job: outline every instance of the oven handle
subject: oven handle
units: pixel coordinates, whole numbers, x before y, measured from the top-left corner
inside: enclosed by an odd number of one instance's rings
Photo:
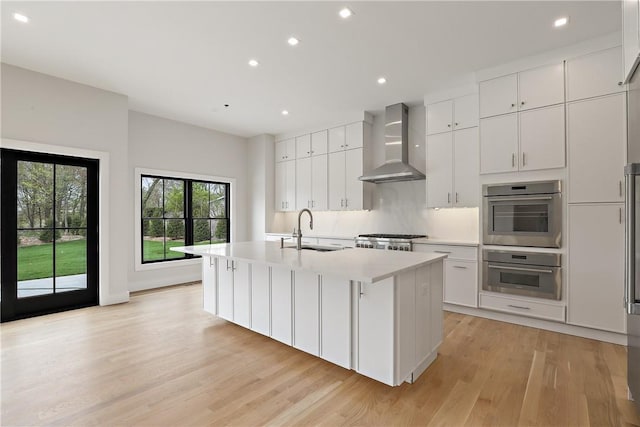
[[[504,197],[486,196],[490,202],[494,202],[517,201],[536,201],[547,200],[551,200],[554,198],[551,196],[539,196],[519,197],[514,196]]]
[[[493,265],[488,265],[488,268],[495,269],[505,270],[520,271],[527,272],[542,273],[553,274],[554,272],[553,270],[543,269],[522,268],[518,267],[498,266]]]

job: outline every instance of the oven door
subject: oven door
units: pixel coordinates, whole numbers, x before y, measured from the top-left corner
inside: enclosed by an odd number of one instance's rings
[[[539,195],[497,196],[484,196],[483,223],[483,244],[485,244],[561,248],[561,230],[562,226],[561,197],[560,193]]]
[[[483,290],[519,295],[549,299],[560,300],[561,296],[561,267],[552,267],[521,264],[499,263],[485,261],[483,271]]]

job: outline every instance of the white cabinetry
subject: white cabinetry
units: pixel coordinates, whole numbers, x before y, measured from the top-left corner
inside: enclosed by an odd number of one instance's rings
[[[303,158],[327,153],[328,130],[324,130],[322,131],[316,132],[298,137],[296,137],[296,158]]]
[[[233,288],[233,261],[229,259],[218,259],[218,290],[217,288],[218,295],[218,316],[229,321],[234,321],[233,310],[234,305]]]
[[[329,129],[328,134],[328,140],[329,152],[333,152],[354,149],[363,147],[364,135],[364,130],[365,122],[357,122],[345,126]]]
[[[235,260],[225,259],[223,260],[218,260],[219,269],[218,282],[218,315],[223,318],[248,328],[250,327],[250,266],[248,263]]]
[[[478,126],[478,98],[477,93],[465,96],[432,104],[427,106],[427,134],[429,135],[461,129]]]
[[[569,205],[569,262],[568,323],[616,332],[625,332],[625,312],[623,307],[624,289],[624,231],[623,204]]]
[[[294,275],[294,327],[294,331],[293,346],[299,349],[317,356],[320,354],[320,338],[319,311],[320,303],[319,284],[320,276],[316,273],[305,271],[297,271]]]
[[[269,336],[270,334],[271,301],[270,300],[271,292],[270,288],[271,276],[270,268],[262,264],[252,264],[251,273],[251,329],[256,332]]]
[[[279,162],[275,164],[275,178],[276,210],[283,211],[292,211],[296,209],[295,198],[295,175],[296,163],[294,159],[289,161]]]
[[[365,206],[364,189],[364,183],[357,178],[363,174],[363,148],[336,152],[329,154],[328,162],[329,200],[329,210],[360,210],[369,208]]]
[[[567,68],[567,102],[619,92],[623,92],[626,88],[621,84],[623,77],[622,50],[620,46],[581,56],[567,60],[566,64]]]
[[[292,138],[276,142],[275,147],[275,154],[276,162],[291,160],[295,160],[295,151],[296,142],[295,138]]]
[[[432,135],[427,138],[427,207],[471,207],[478,206],[479,188],[478,184],[479,172],[479,156],[478,129],[475,127],[462,130]]]
[[[564,303],[555,301],[533,298],[481,292],[479,296],[479,306],[486,309],[548,320],[560,322],[565,322],[565,307]]]
[[[351,326],[352,306],[350,281],[336,277],[323,275],[321,279],[321,317],[321,341],[320,356],[324,359],[348,369],[351,369]]]
[[[567,109],[569,160],[568,197],[569,203],[588,202],[619,202],[624,200],[623,189],[626,142],[626,95],[622,93],[604,97],[569,103]]]
[[[328,162],[326,154],[302,158],[296,160],[296,177],[295,181],[296,187],[296,209],[311,208],[319,210],[327,210],[328,186]]]
[[[444,261],[444,282],[443,301],[447,303],[473,307],[478,307],[478,249],[474,246],[463,246],[428,244],[414,244],[414,251],[419,252],[430,252],[446,254],[448,256]]]
[[[274,267],[271,267],[271,275],[272,279],[271,286],[271,337],[286,344],[292,345],[292,329],[293,325],[292,314],[292,274],[291,270],[281,267]]]
[[[557,63],[536,68],[480,82],[479,87],[480,97],[479,101],[480,117],[482,118],[557,104],[564,102],[564,63]]]
[[[558,168],[565,167],[565,133],[564,104],[559,105],[488,118],[480,119],[480,173],[484,174],[491,173]]]
[[[208,259],[204,258],[202,263],[203,271],[202,275],[203,295],[203,310],[209,313],[216,315],[217,313],[217,297],[216,293],[217,285],[217,258],[209,257]]]
[[[306,135],[299,136],[295,138],[296,150],[295,148],[296,155],[296,159],[307,157],[311,155],[311,134],[304,134]]]
[[[639,0],[622,0],[623,16],[623,40],[624,62],[624,78],[628,78],[636,65],[640,55],[640,5]]]

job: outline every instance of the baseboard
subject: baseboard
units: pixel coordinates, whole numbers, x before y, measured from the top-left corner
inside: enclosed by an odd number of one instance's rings
[[[142,281],[132,282],[129,283],[129,292],[135,292],[159,288],[177,285],[180,284],[198,281],[202,281],[202,275],[200,271],[195,274],[183,274],[173,277],[172,276],[160,279],[155,279]]]
[[[445,303],[442,308],[447,311],[479,317],[541,329],[606,342],[627,346],[627,336],[624,334],[599,330],[556,322],[537,319],[505,313],[478,308],[474,308]]]
[[[125,303],[129,301],[129,292],[123,292],[118,294],[105,296],[106,297],[100,297],[99,305],[101,306],[112,305],[116,304]]]

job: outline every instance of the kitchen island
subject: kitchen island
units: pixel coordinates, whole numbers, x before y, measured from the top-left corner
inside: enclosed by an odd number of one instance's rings
[[[442,324],[443,254],[372,250],[368,249],[315,247],[298,251],[295,247],[280,247],[280,243],[259,241],[182,247],[171,250],[203,256],[203,307],[207,312],[349,369],[392,386],[414,381],[435,359],[442,339]]]

